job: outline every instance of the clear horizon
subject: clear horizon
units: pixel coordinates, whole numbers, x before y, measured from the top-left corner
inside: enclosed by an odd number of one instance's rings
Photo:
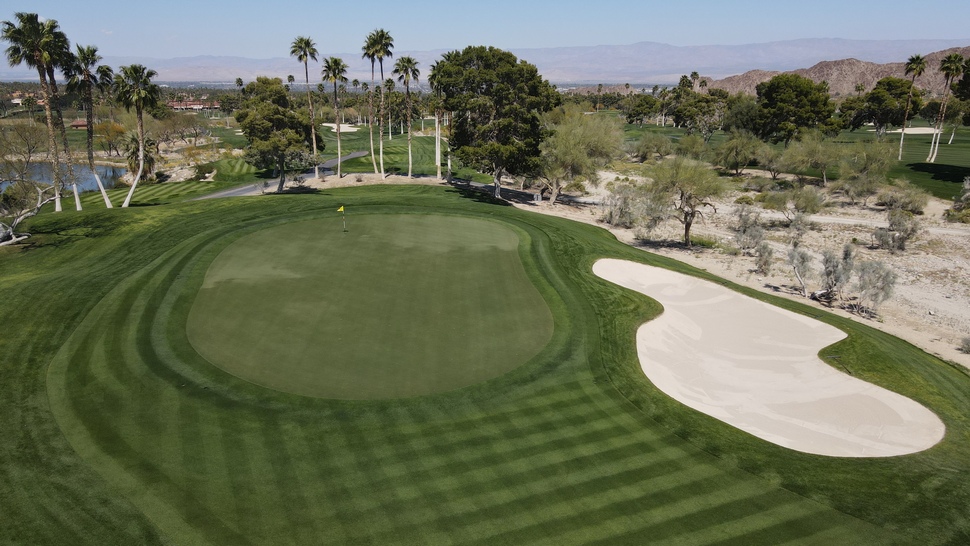
[[[752,44],[808,38],[834,38],[868,40],[970,39],[970,2],[949,0],[925,0],[917,5],[926,19],[914,21],[914,4],[897,0],[816,0],[808,10],[803,2],[780,0],[767,5],[761,0],[696,0],[692,2],[602,0],[594,5],[576,0],[522,2],[509,0],[492,0],[485,8],[480,3],[433,0],[398,2],[371,0],[366,8],[326,9],[308,0],[280,0],[269,11],[264,3],[251,0],[204,2],[170,1],[160,5],[103,0],[80,4],[63,0],[38,0],[0,12],[0,20],[12,20],[16,11],[34,12],[56,20],[73,44],[96,45],[102,56],[168,59],[206,55],[265,59],[289,56],[289,47],[296,36],[311,36],[322,56],[358,52],[366,34],[378,27],[390,31],[397,51],[457,50],[469,45],[489,45],[505,49],[521,49],[634,44],[640,42],[656,42],[679,46]],[[339,25],[330,21],[336,15]]]

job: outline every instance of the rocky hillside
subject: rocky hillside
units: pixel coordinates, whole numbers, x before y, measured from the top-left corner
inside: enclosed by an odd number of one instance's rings
[[[851,59],[820,62],[809,68],[789,71],[809,78],[816,82],[827,81],[833,97],[837,97],[855,94],[857,85],[861,84],[867,91],[873,88],[877,81],[887,76],[906,77],[904,73],[905,61],[882,64]],[[951,53],[958,53],[966,58],[970,58],[970,46],[943,50],[925,55],[928,67],[926,71],[916,82],[918,87],[929,91],[931,96],[942,95],[945,81],[942,73],[938,70],[941,59]],[[721,88],[733,93],[740,92],[755,95],[756,85],[782,72],[759,70],[753,70],[741,74],[714,81],[709,84],[709,88]]]

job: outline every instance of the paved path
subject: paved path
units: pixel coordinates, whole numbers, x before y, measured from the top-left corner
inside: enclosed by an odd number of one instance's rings
[[[198,200],[216,198],[261,195],[263,191],[263,186],[262,181],[212,193],[193,199]],[[368,155],[369,152],[361,151],[357,151],[346,155],[340,158],[340,162]],[[335,158],[322,163],[320,166],[325,169],[333,169],[337,164],[339,159]],[[279,182],[272,180],[266,180],[272,186]]]

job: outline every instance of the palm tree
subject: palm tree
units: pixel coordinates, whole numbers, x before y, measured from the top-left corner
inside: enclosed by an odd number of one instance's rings
[[[235,80],[235,85],[239,90],[241,94],[242,90],[242,89],[244,85],[242,78],[237,77]]]
[[[367,36],[363,50],[363,57],[371,60],[372,68],[372,87],[374,87],[374,65],[375,59],[379,64],[382,83],[384,81],[383,62],[384,58],[392,57],[393,39],[388,32],[383,29],[376,29]],[[378,123],[380,166],[380,173],[383,179],[385,175],[383,160],[383,123],[382,116],[384,108],[385,95],[383,87],[379,87],[380,91],[380,104],[377,117]],[[372,149],[372,159],[373,157],[373,147]],[[375,164],[375,173],[377,168]]]
[[[47,65],[50,61],[50,49],[53,39],[52,34],[57,31],[57,21],[49,20],[42,23],[36,13],[17,12],[15,16],[17,24],[10,21],[2,21],[2,39],[10,44],[5,51],[9,63],[12,67],[24,64],[37,70],[44,104],[48,134],[49,157],[51,162],[54,191],[55,211],[62,212],[61,196],[62,178],[59,154],[56,142],[54,119],[51,104],[50,90],[47,78]]]
[[[299,62],[304,63],[307,96],[309,107],[311,127],[311,139],[315,178],[319,178],[319,163],[317,160],[317,148],[315,130],[315,120],[314,111],[308,75],[308,62],[310,59],[317,61],[318,52],[312,39],[308,37],[298,36],[293,42],[291,46],[290,55],[297,58]]]
[[[393,70],[393,74],[398,76],[398,81],[403,83],[405,88],[405,99],[406,116],[408,136],[408,178],[412,178],[412,123],[411,114],[412,107],[411,102],[410,85],[411,81],[417,81],[420,74],[418,67],[418,62],[413,58],[409,56],[399,58],[396,62]]]
[[[393,125],[392,121],[393,107],[392,101],[395,84],[393,78],[389,78],[384,81],[383,89],[382,91],[390,98],[386,101],[387,109],[387,122],[389,140],[393,140]],[[381,161],[382,167],[382,173],[383,171],[383,161]]]
[[[330,81],[333,85],[337,148],[337,175],[338,179],[342,177],[341,169],[342,155],[341,140],[340,136],[341,124],[337,86],[338,82],[343,83],[348,81],[346,74],[348,68],[346,64],[342,59],[335,57],[324,58],[324,66],[321,74],[324,81]]]
[[[106,208],[112,208],[112,204],[106,192],[94,163],[94,155],[93,142],[94,132],[93,97],[95,88],[99,88],[110,82],[111,72],[110,67],[97,65],[102,59],[96,46],[85,46],[77,45],[73,63],[66,68],[67,87],[68,91],[80,95],[86,115],[86,124],[88,165],[94,176],[99,190],[102,195]]]
[[[915,84],[915,79],[922,75],[925,71],[927,67],[927,60],[921,55],[917,54],[910,57],[905,65],[905,74],[911,75],[911,86],[909,91],[906,105],[901,133],[898,157],[898,161],[902,160],[904,138],[908,116],[910,110]]]
[[[60,105],[60,98],[55,75],[55,68],[63,70],[73,63],[74,56],[70,50],[70,43],[65,34],[56,29],[57,22],[48,20],[44,25],[49,25],[52,21],[54,26],[50,28],[49,35],[48,60],[45,64],[46,68],[54,125],[60,133],[67,170],[68,179],[72,187],[76,210],[82,210],[74,167],[73,155],[71,151]]]
[[[962,74],[964,59],[959,53],[952,53],[942,59],[940,65],[940,70],[945,76],[945,80],[944,93],[940,110],[935,126],[935,130],[931,144],[930,154],[927,159],[927,162],[934,163],[938,152],[939,143],[942,132],[949,97],[950,87],[953,81]]]
[[[32,96],[27,96],[22,99],[21,106],[28,110],[28,117],[30,118],[31,124],[34,124],[33,108],[36,106],[37,100]]]
[[[157,75],[156,71],[148,69],[139,63],[120,67],[120,72],[115,75],[113,87],[117,100],[129,113],[133,107],[136,113],[139,150],[139,167],[131,187],[121,207],[127,208],[144,170],[145,158],[145,136],[143,114],[145,109],[155,106],[160,99],[161,91],[157,84],[152,83],[151,79]]]
[[[370,152],[373,168],[375,174],[379,174],[374,150],[373,127],[374,114],[373,101],[373,91],[368,91],[368,87],[365,82],[362,87],[368,98],[368,123],[370,147]],[[365,38],[365,43],[362,49],[362,58],[369,59],[371,66],[371,78],[370,89],[372,90],[375,86],[376,55],[374,42],[373,38],[373,32]]]

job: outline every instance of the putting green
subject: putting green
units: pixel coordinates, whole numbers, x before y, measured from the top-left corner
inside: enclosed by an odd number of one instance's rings
[[[244,236],[226,248],[209,267],[187,321],[188,338],[196,350],[214,365],[251,382],[281,391],[308,396],[347,399],[382,399],[408,397],[452,390],[488,380],[516,368],[535,356],[550,340],[553,328],[552,313],[530,280],[519,257],[520,236],[505,224],[456,216],[418,214],[412,215],[366,215],[350,218],[350,231],[344,232],[339,217],[283,224]]]

